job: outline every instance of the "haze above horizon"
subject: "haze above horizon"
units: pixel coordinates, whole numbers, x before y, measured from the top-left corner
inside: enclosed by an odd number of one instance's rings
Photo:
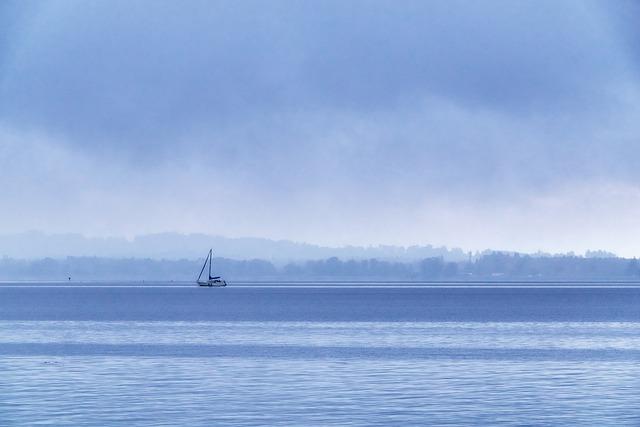
[[[165,259],[202,259],[206,248],[215,248],[214,253],[216,257],[239,260],[269,260],[277,263],[337,258],[343,260],[359,260],[372,259],[411,262],[427,259],[440,258],[446,262],[459,262],[477,258],[492,253],[511,253],[497,248],[486,248],[482,251],[475,252],[456,247],[436,246],[429,244],[406,246],[389,245],[349,246],[332,247],[303,242],[249,237],[232,238],[218,235],[173,233],[169,232],[140,235],[129,238],[113,236],[107,237],[90,237],[72,233],[50,234],[34,231],[24,233],[0,234],[0,257],[20,259],[29,259],[82,257]],[[573,256],[589,258],[618,258],[617,254],[596,249],[578,253],[517,253],[537,257]]]
[[[602,249],[627,257],[640,256],[640,120],[640,4],[632,1],[404,1],[294,2],[286,1],[84,2],[75,0],[31,2],[7,0],[0,7],[0,235],[34,230],[97,236],[130,236],[166,232],[240,236],[308,242],[322,246],[419,245],[557,253]]]

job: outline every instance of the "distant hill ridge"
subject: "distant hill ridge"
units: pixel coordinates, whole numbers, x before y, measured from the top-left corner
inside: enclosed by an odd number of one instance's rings
[[[344,259],[368,259],[372,258],[403,261],[409,261],[441,256],[445,261],[462,261],[468,258],[467,254],[459,248],[434,247],[430,245],[405,247],[384,245],[367,247],[352,246],[338,247],[330,247],[284,240],[274,240],[263,238],[232,238],[203,234],[182,234],[173,232],[141,235],[130,240],[118,237],[101,238],[97,237],[87,237],[76,233],[50,234],[37,231],[0,235],[0,256],[25,259],[35,259],[47,257],[60,258],[72,256],[122,257],[161,259],[200,259],[211,246],[218,257],[240,260],[255,258],[278,262],[337,257]]]

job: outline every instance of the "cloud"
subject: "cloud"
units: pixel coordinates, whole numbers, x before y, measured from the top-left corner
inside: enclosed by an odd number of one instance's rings
[[[640,91],[634,42],[639,34],[626,15],[638,12],[633,3],[588,1],[403,2],[402,7],[389,1],[317,2],[69,2],[9,3],[0,12],[0,22],[14,22],[0,37],[0,144],[1,179],[13,183],[0,194],[14,208],[0,215],[5,228],[123,234],[171,230],[287,238],[325,243],[426,243],[483,246],[536,247],[536,234],[526,234],[524,243],[510,242],[507,236],[545,217],[549,232],[540,238],[540,250],[564,245],[560,226],[578,230],[571,222],[538,207],[539,201],[562,197],[582,224],[604,216],[583,203],[588,186],[632,195],[638,181]],[[607,190],[597,191],[605,203]]]
[[[490,5],[465,2],[406,2],[401,8],[384,1],[350,2],[190,2],[186,6],[168,2],[130,2],[88,3],[71,1],[46,3],[23,20],[25,29],[14,37],[15,51],[7,65],[1,92],[10,101],[0,111],[19,123],[55,129],[84,145],[103,145],[143,146],[152,152],[192,127],[208,123],[214,128],[237,125],[248,118],[266,113],[318,110],[389,111],[436,95],[466,105],[524,114],[587,109],[589,104],[605,101],[608,87],[626,73],[623,55],[592,2],[495,2]]]

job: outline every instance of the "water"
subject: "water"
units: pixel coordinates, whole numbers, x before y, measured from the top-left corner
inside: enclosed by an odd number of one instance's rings
[[[490,287],[314,286],[310,287],[244,286],[210,289],[162,284],[155,286],[107,285],[69,286],[38,284],[1,284],[0,289],[0,425],[306,425],[328,426],[411,425],[640,425],[640,288],[632,286]]]

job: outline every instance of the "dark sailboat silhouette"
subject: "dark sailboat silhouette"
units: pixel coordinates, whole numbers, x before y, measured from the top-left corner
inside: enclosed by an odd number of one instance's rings
[[[198,286],[218,287],[222,287],[227,286],[226,281],[219,276],[211,276],[212,256],[212,249],[210,249],[204,264],[198,277],[197,282]],[[208,264],[209,269],[208,270],[208,280],[201,280],[204,271]]]

